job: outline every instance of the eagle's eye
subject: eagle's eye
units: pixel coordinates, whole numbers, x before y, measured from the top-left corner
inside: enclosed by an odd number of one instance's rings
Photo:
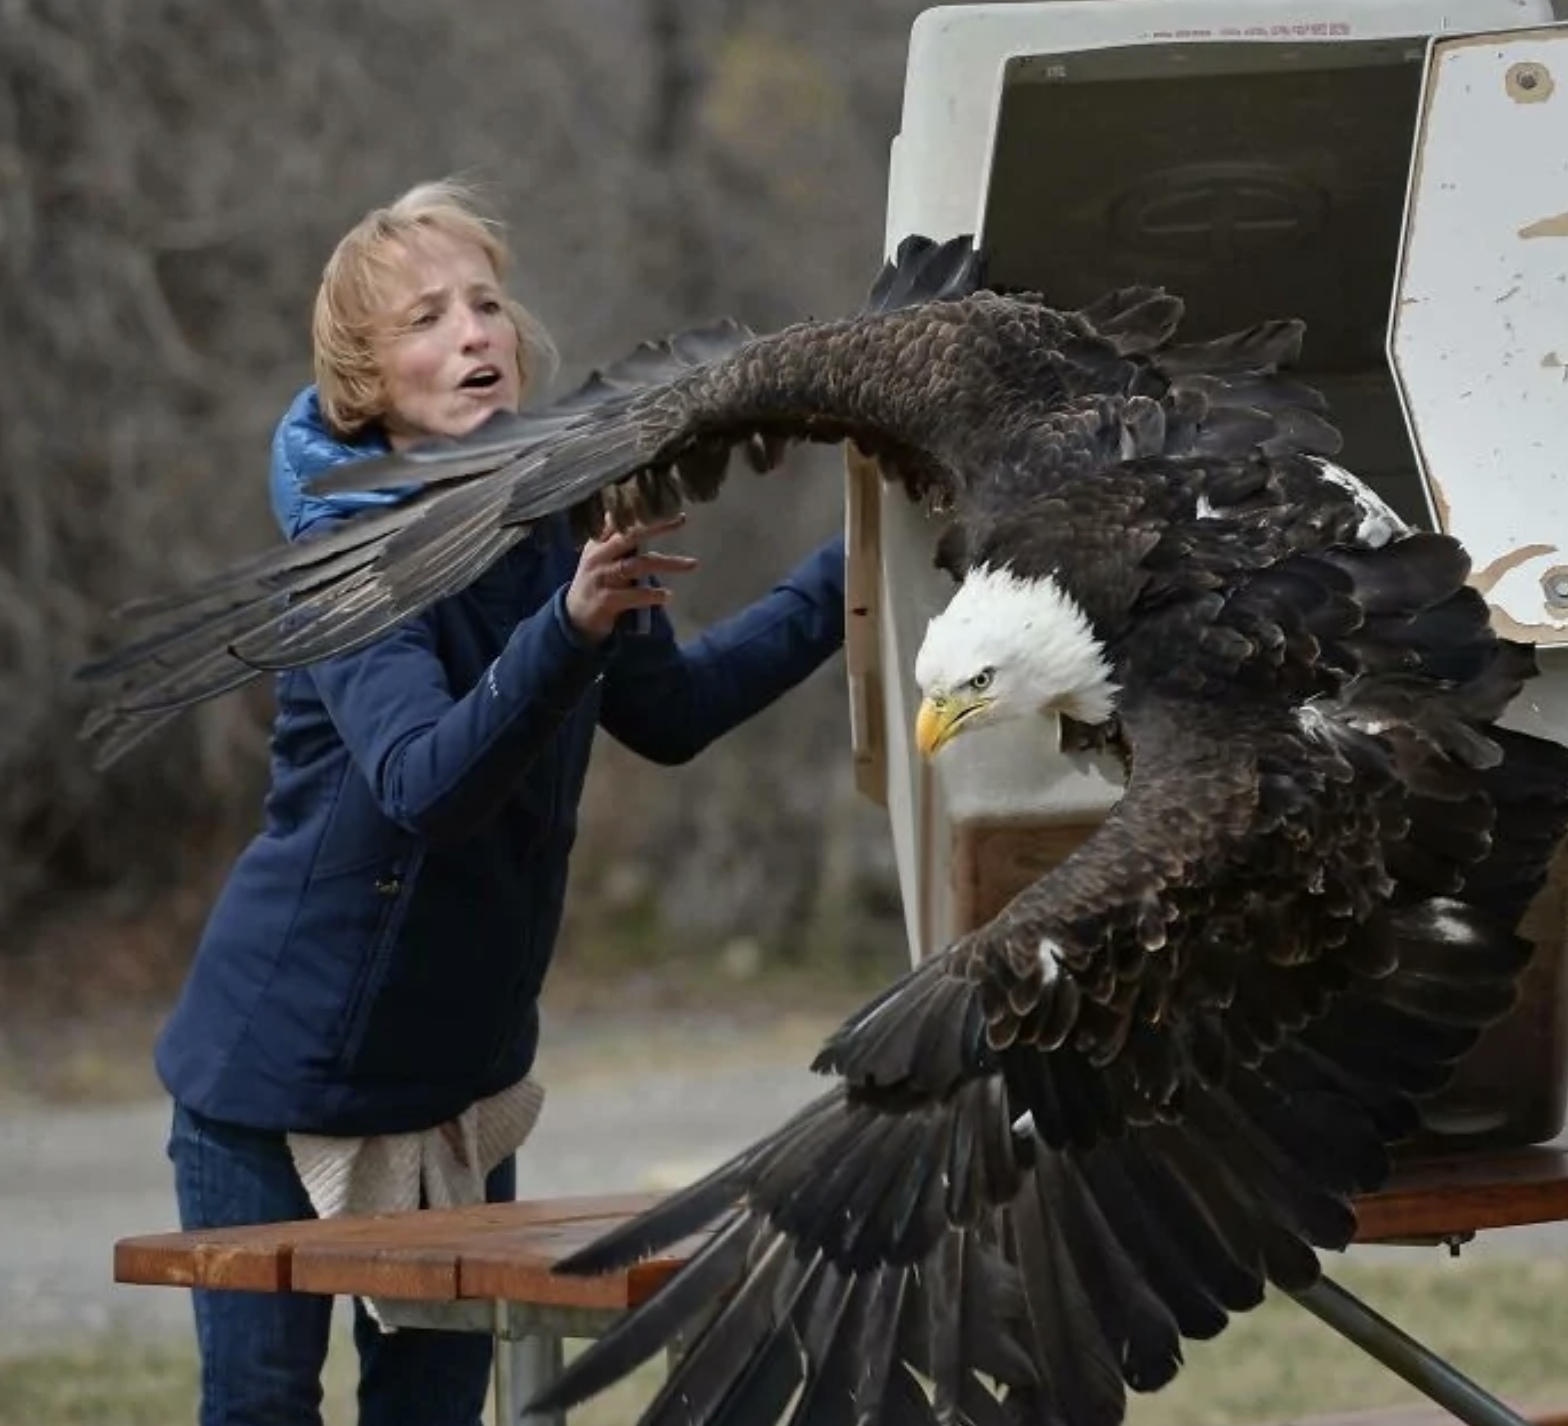
[[[975,692],[984,692],[994,681],[995,668],[987,667],[980,671],[969,680],[968,687]]]

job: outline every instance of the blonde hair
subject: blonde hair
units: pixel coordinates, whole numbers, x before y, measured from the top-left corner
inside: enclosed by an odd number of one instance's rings
[[[384,311],[386,281],[399,262],[398,245],[419,233],[431,232],[476,245],[487,257],[503,285],[511,257],[498,223],[483,213],[471,189],[451,178],[418,184],[390,204],[370,211],[342,238],[325,266],[315,300],[312,323],[315,377],[322,413],[330,429],[341,438],[351,437],[386,415],[383,384],[374,341],[378,319]],[[525,306],[503,293],[504,308],[517,333],[520,388],[525,394],[537,375],[553,376],[559,360],[548,331]]]

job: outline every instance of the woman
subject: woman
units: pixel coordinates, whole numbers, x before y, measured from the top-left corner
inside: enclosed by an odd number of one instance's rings
[[[280,676],[263,829],[242,853],[212,913],[178,1003],[156,1046],[157,1068],[175,1103],[170,1149],[183,1228],[298,1219],[316,1213],[514,1195],[513,1151],[536,1114],[537,1002],[558,930],[579,798],[596,725],[655,762],[680,763],[802,681],[843,643],[843,544],[827,544],[762,600],[684,647],[676,644],[656,577],[680,576],[696,563],[646,546],[676,522],[607,535],[577,551],[560,521],[541,527],[477,581],[362,651]],[[293,402],[273,440],[273,506],[292,537],[375,497],[310,497],[307,483],[328,466],[434,435],[459,435],[520,402],[550,348],[536,322],[504,293],[506,248],[458,187],[426,184],[366,218],[344,238],[325,269],[313,317],[316,383]],[[195,1293],[204,1424],[317,1422],[332,1302],[313,1296]],[[487,1391],[490,1342],[480,1335],[409,1331],[384,1334],[356,1303],[362,1425],[477,1423]],[[622,616],[646,609],[648,632],[631,631]]]

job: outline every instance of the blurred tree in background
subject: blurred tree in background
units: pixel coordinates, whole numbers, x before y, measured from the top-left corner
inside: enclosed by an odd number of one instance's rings
[[[517,294],[539,311],[564,351],[563,388],[642,338],[729,312],[760,328],[857,304],[880,257],[888,144],[895,130],[913,0],[529,0],[524,4],[377,0],[6,0],[0,10],[0,338],[7,345],[0,395],[0,958],[115,963],[120,979],[157,978],[181,966],[216,879],[257,821],[271,693],[264,683],[200,710],[105,774],[94,773],[76,731],[87,704],[69,669],[117,635],[106,613],[121,602],[195,577],[279,537],[265,504],[266,441],[284,403],[309,376],[308,313],[320,267],[338,236],[368,208],[422,179],[456,172],[479,182],[515,241]],[[713,949],[741,936],[782,957],[817,943],[880,956],[901,933],[884,815],[852,793],[843,671],[838,664],[687,769],[652,770],[603,739],[586,803],[568,943],[574,948],[639,930],[652,943]],[[682,546],[703,557],[703,571],[682,587],[681,619],[704,624],[755,595],[842,520],[839,455],[808,451],[771,482],[739,478],[720,505],[699,510]]]

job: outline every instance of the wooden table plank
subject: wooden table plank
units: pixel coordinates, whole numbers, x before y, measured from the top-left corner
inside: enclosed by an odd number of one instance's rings
[[[250,1226],[202,1233],[168,1233],[130,1237],[117,1241],[114,1250],[114,1281],[121,1283],[276,1292],[289,1290],[289,1256],[301,1224],[287,1223]]]
[[[636,1193],[526,1202],[134,1236],[115,1245],[114,1277],[120,1283],[234,1290],[290,1291],[450,1300],[459,1296],[460,1264],[472,1257],[482,1285],[502,1264],[510,1263],[531,1282],[544,1275],[553,1286],[551,1301],[568,1306],[624,1305],[630,1281],[607,1284],[604,1279],[556,1277],[548,1271],[556,1260],[615,1224],[661,1200],[660,1193]],[[624,1276],[630,1279],[648,1275],[640,1269]],[[467,1290],[463,1296],[490,1295]]]
[[[1460,1236],[1496,1228],[1568,1221],[1568,1149],[1541,1146],[1494,1153],[1455,1155],[1400,1163],[1388,1188],[1357,1200],[1358,1242],[1369,1243],[1402,1238]]]
[[[523,1299],[569,1306],[625,1306],[628,1281],[624,1274],[591,1279],[554,1276],[549,1269],[563,1257],[659,1199],[657,1194],[641,1194],[475,1206],[344,1222],[341,1233],[298,1241],[292,1252],[291,1285],[295,1291],[439,1301],[504,1295],[490,1290],[486,1274],[504,1264],[529,1287]],[[470,1280],[478,1269],[478,1287]]]

